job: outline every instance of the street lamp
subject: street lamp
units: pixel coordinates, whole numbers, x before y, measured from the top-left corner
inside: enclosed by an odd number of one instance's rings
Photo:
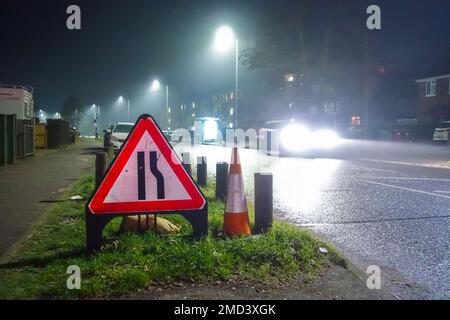
[[[158,80],[154,80],[152,83],[151,88],[150,88],[152,92],[155,92],[159,90],[161,85],[160,86],[160,82]]]
[[[168,85],[165,86],[166,96],[166,111],[167,125],[169,131],[170,129],[170,124],[171,120],[170,117],[169,98],[169,89]],[[150,89],[152,92],[156,92],[160,90],[161,86],[160,82],[158,80],[154,80],[151,85]]]
[[[45,123],[47,120],[47,113],[41,109],[39,109],[38,118],[39,118],[39,122],[41,123]]]
[[[217,51],[222,54],[227,52],[232,49],[234,43],[235,49],[235,106],[234,115],[235,113],[234,122],[234,128],[237,128],[238,110],[238,87],[239,81],[238,77],[239,69],[239,39],[235,35],[233,31],[230,27],[226,26],[220,26],[216,31],[214,41],[214,46]]]
[[[127,108],[128,122],[130,122],[130,100],[128,99],[126,100],[127,104]],[[125,99],[124,100],[123,96],[120,96],[118,99],[118,103],[123,103]]]
[[[90,107],[94,110],[94,119],[93,124],[94,122],[94,128],[95,138],[97,139],[99,138],[98,127],[98,120],[100,113],[100,106],[94,104]]]

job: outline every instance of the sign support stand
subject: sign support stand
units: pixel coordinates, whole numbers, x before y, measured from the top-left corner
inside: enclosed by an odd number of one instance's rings
[[[190,213],[183,213],[181,214],[185,219],[189,221],[192,226],[193,230],[193,238],[198,239],[202,238],[208,234],[208,204],[206,203],[203,209],[200,210],[195,212],[194,214]]]
[[[92,214],[90,210],[86,206],[86,237],[87,249],[88,253],[92,253],[92,252],[100,250],[103,238],[102,234],[105,227],[112,219],[116,217],[116,215],[103,215],[101,216]]]
[[[103,237],[103,230],[110,221],[117,217],[123,217],[124,215],[115,214],[113,215],[95,215],[86,207],[86,225],[87,247],[88,254],[102,249],[101,248]],[[208,204],[206,203],[203,209],[186,213],[176,212],[182,216],[192,225],[193,231],[192,237],[198,240],[208,235]],[[156,226],[155,231],[156,233]]]

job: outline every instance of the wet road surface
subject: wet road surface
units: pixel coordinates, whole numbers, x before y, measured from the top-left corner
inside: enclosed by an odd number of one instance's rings
[[[274,208],[278,217],[290,222],[310,229],[332,243],[357,266],[365,271],[369,265],[378,265],[381,269],[383,286],[398,298],[450,298],[450,170],[445,168],[450,158],[450,148],[421,145],[408,145],[395,143],[367,142],[350,142],[328,153],[312,154],[297,158],[266,157],[255,150],[240,150],[248,199],[253,200],[253,173],[258,172],[271,172],[274,176]],[[216,161],[230,161],[230,149],[212,146],[198,146],[193,149],[183,148],[194,156],[203,155],[208,157],[208,170],[214,174]]]

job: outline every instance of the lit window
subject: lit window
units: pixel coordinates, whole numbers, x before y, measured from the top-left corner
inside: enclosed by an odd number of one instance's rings
[[[426,82],[426,97],[436,96],[436,80],[431,80]]]
[[[171,123],[171,119],[169,117],[168,119],[168,123],[170,124]]]
[[[234,96],[234,94],[232,91],[230,94],[230,100],[233,100]]]
[[[233,123],[229,123],[228,127],[231,129],[233,128]]]
[[[192,117],[195,117],[195,113],[194,114],[193,112]]]
[[[196,105],[195,106],[195,102],[192,103],[192,108],[195,109]]]
[[[360,126],[361,124],[361,118],[358,116],[353,116],[352,119],[352,126]]]
[[[293,74],[287,74],[289,75],[285,75],[285,81],[288,82],[294,82],[295,80],[295,75]]]
[[[168,113],[171,113],[171,108],[169,107],[168,109]]]
[[[230,116],[233,116],[234,112],[234,109],[232,108],[230,108]]]

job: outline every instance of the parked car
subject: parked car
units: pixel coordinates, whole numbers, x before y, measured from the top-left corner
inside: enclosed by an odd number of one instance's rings
[[[168,141],[172,142],[176,142],[178,143],[183,141],[184,136],[180,133],[176,131],[174,131],[170,133],[170,140]]]
[[[119,150],[130,132],[134,125],[134,123],[132,123],[118,122],[111,131],[111,142],[115,150]]]
[[[448,143],[449,139],[450,131],[450,121],[443,121],[436,127],[434,132],[433,139],[434,142]]]
[[[392,134],[392,139],[393,141],[402,142],[411,142],[412,140],[411,130],[408,128],[394,128]]]

